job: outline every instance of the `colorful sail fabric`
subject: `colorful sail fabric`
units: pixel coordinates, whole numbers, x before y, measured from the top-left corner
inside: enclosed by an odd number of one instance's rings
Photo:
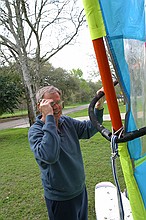
[[[133,131],[146,126],[146,1],[144,0],[109,0],[111,1],[103,0],[83,0],[87,20],[92,40],[94,40],[105,36],[107,40],[116,70],[117,76],[125,97],[127,113],[125,120],[125,132]],[[129,195],[134,220],[142,220],[146,219],[146,146],[146,134],[143,137],[134,139],[126,144],[120,144],[119,148],[121,163]]]

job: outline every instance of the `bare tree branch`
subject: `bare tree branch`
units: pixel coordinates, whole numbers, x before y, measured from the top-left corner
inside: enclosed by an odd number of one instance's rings
[[[19,54],[19,50],[18,52],[16,45],[12,43],[9,39],[2,35],[0,35],[1,43],[0,41],[1,45],[7,46],[5,47],[10,48],[12,48],[10,49],[14,51],[18,54]]]
[[[33,123],[35,118],[35,90],[39,87],[40,83],[40,69],[43,64],[56,54],[63,48],[75,40],[79,32],[80,28],[84,23],[84,17],[83,10],[79,9],[77,5],[79,0],[58,0],[50,0],[52,1],[44,0],[3,0],[2,5],[0,5],[0,19],[1,29],[0,40],[1,46],[0,50],[4,60],[9,63],[8,57],[13,59],[19,66],[19,73],[23,76],[23,80],[24,86],[26,90],[26,96],[28,100],[28,110],[30,121],[30,123]],[[4,50],[10,53],[6,57],[6,53],[4,56]],[[33,60],[33,69],[30,64],[30,60]]]

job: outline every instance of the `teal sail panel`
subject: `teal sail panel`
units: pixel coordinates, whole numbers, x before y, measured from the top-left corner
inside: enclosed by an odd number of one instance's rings
[[[127,112],[125,120],[125,130],[126,132],[135,130],[146,126],[146,4],[145,0],[109,0],[111,1],[103,0],[99,0],[100,5],[104,21],[106,32],[106,37],[114,63],[116,67],[116,73],[118,78],[125,97],[126,102],[126,106]],[[133,162],[134,166],[133,172],[143,200],[146,209],[146,189],[145,185],[146,181],[146,135],[144,136],[133,140],[128,142],[127,146],[130,157]]]

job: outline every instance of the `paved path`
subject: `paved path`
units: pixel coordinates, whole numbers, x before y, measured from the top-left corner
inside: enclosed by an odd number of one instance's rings
[[[6,129],[9,128],[14,128],[25,127],[29,127],[29,121],[28,117],[24,116],[24,117],[19,118],[17,117],[9,119],[11,120],[7,119],[0,119],[0,130]],[[70,109],[63,109],[63,113],[64,115],[70,113],[78,111],[83,109],[88,108],[89,104],[87,104],[85,105],[80,106]]]
[[[28,117],[22,117],[18,119],[14,118],[9,121],[1,120],[0,121],[0,130],[6,129],[9,128],[16,128],[29,127],[29,121]],[[89,105],[82,105],[84,106],[79,106],[75,108],[71,109],[64,109],[63,111],[63,115],[74,112],[87,108],[88,108]],[[77,117],[76,119],[83,121],[84,120],[88,120],[89,118],[89,116],[85,116],[87,117]],[[109,115],[104,115],[103,118],[104,121],[109,121],[111,120]],[[123,113],[121,115],[123,119],[125,116],[125,114]]]

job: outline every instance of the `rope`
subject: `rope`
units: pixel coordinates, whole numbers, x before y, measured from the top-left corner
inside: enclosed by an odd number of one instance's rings
[[[120,216],[120,220],[124,220],[124,212],[122,200],[120,186],[118,180],[116,168],[116,158],[119,157],[118,152],[118,144],[116,142],[117,136],[113,135],[111,138],[111,143],[112,157],[111,155],[112,170],[114,179],[117,190],[118,203]]]

